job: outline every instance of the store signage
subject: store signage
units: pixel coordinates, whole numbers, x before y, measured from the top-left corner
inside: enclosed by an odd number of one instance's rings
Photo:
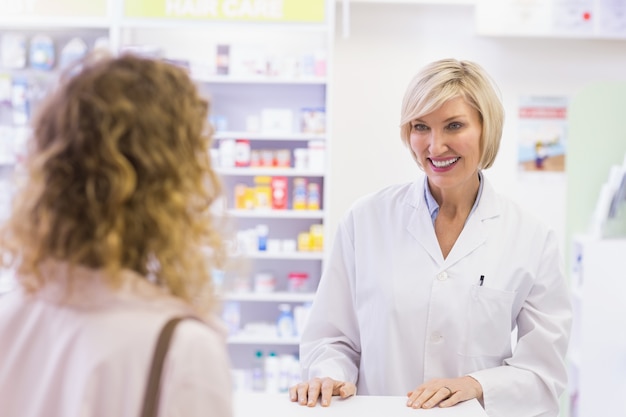
[[[0,15],[2,18],[9,17],[33,17],[52,18],[75,17],[107,17],[107,0],[5,0],[0,0]]]
[[[125,16],[136,18],[155,18],[209,20],[244,21],[302,22],[325,22],[325,0],[190,0],[125,0]]]

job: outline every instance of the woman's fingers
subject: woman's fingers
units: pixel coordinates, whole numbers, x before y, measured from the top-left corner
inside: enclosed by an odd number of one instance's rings
[[[303,382],[289,388],[290,401],[297,402],[302,405],[306,405],[313,408],[317,403],[320,398],[322,406],[329,406],[333,395],[337,395],[343,398],[347,398],[356,394],[356,388],[355,384],[348,382],[334,380],[330,378],[315,378],[307,382]]]
[[[431,408],[438,405],[441,407],[450,407],[460,402],[475,398],[482,399],[482,388],[476,380],[468,376],[451,379],[438,379],[429,381],[419,386],[414,390],[408,392],[407,406],[415,408]]]
[[[343,399],[347,398],[356,394],[356,385],[352,383],[348,382],[342,382],[335,387],[334,395],[338,395]]]

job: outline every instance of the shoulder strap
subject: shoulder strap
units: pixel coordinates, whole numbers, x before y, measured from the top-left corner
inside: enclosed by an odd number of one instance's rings
[[[187,316],[183,317],[175,317],[166,322],[159,335],[153,356],[152,363],[147,384],[142,408],[141,417],[157,417],[158,412],[161,378],[164,360],[169,348],[170,342],[174,331],[179,322],[185,319],[198,319],[192,316]]]

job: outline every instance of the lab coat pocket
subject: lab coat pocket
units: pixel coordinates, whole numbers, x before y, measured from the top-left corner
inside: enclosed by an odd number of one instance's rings
[[[460,347],[460,354],[466,356],[501,356],[510,350],[511,338],[511,320],[512,308],[515,297],[515,292],[496,289],[476,285],[471,288],[467,308],[467,326],[465,326],[465,336]]]

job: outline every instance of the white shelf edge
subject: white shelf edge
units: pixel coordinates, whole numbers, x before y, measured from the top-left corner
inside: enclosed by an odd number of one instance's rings
[[[249,253],[234,255],[233,256],[237,257],[241,257],[251,259],[281,260],[310,260],[320,261],[324,258],[323,252],[291,252],[293,253],[285,252],[252,252],[254,253]]]
[[[265,210],[259,209],[253,210],[231,209],[227,211],[230,216],[240,218],[269,218],[292,219],[322,219],[324,216],[324,212],[320,210],[275,210],[269,209]]]
[[[487,30],[477,29],[474,35],[481,37],[504,38],[518,38],[535,39],[539,40],[543,39],[566,40],[593,41],[622,41],[626,40],[626,33],[622,34],[606,34],[588,33],[566,32],[553,31],[541,32],[528,32],[512,31],[508,32],[499,30]]]
[[[257,345],[261,344],[270,345],[299,345],[299,338],[295,337],[289,338],[269,337],[258,336],[238,335],[228,336],[227,342],[228,344],[251,345]]]
[[[28,30],[63,29],[110,29],[113,25],[113,19],[105,17],[74,17],[57,18],[14,16],[16,17],[4,17],[0,18],[0,27],[4,30]]]
[[[192,76],[195,81],[203,83],[226,84],[274,84],[297,85],[324,85],[328,82],[326,77],[279,77],[257,76],[221,76],[217,75],[205,76],[192,73]]]
[[[263,293],[249,292],[245,293],[227,292],[220,296],[223,300],[230,301],[240,301],[263,302],[312,302],[316,293],[302,293],[280,292]]]
[[[297,132],[292,133],[272,134],[260,132],[232,131],[219,131],[214,134],[213,138],[217,140],[222,139],[240,139],[255,140],[270,141],[268,140],[277,141],[293,141],[300,140],[304,141],[313,140],[326,140],[326,134],[313,134]]]
[[[120,28],[128,30],[139,29],[176,29],[182,27],[207,30],[208,31],[226,28],[232,30],[236,28],[246,31],[258,30],[261,29],[265,31],[287,31],[300,32],[323,33],[328,31],[330,25],[328,21],[320,22],[283,22],[261,21],[240,21],[234,20],[200,19],[162,18],[142,17],[144,18],[123,16],[119,21]]]
[[[324,177],[324,172],[313,170],[299,170],[291,168],[255,168],[241,167],[239,168],[216,168],[216,172],[220,175],[229,176],[277,176],[300,177]]]

